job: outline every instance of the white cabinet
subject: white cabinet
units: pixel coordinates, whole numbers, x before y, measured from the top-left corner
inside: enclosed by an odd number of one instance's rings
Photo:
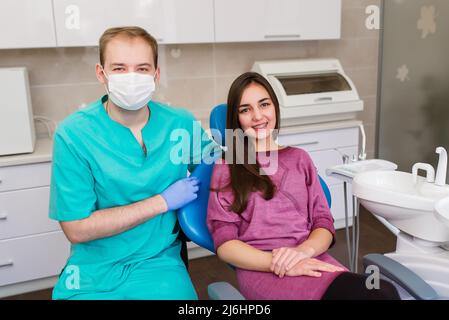
[[[70,251],[70,244],[61,230],[59,224],[48,217],[51,162],[46,162],[4,166],[0,167],[0,297],[41,289],[51,286],[47,279],[58,277],[68,258]]]
[[[53,15],[52,6],[52,0],[0,0],[0,49],[19,48],[52,47],[56,47],[56,42]]]
[[[145,29],[161,43],[165,44],[174,43],[191,43],[214,42],[213,11],[213,0],[130,0],[126,1],[118,0],[53,0],[56,25],[57,45],[62,47],[71,46],[97,46],[99,38],[107,28],[119,26],[139,26]]]
[[[341,0],[127,0],[1,0],[0,5],[0,49],[11,48],[30,48],[45,47],[98,46],[98,41],[102,33],[110,27],[136,25],[144,28],[162,44],[208,43],[221,42],[264,41],[283,41],[333,39],[340,39],[341,19]]]
[[[334,226],[338,229],[345,226],[344,191],[343,182],[332,177],[328,177],[325,172],[327,168],[337,165],[343,164],[343,155],[347,155],[351,158],[358,154],[359,136],[359,130],[358,126],[354,124],[353,126],[348,125],[348,127],[338,128],[334,128],[330,127],[326,129],[316,130],[307,132],[283,134],[282,131],[279,137],[279,143],[283,145],[288,145],[301,148],[308,152],[312,159],[320,175],[329,187],[332,199],[331,211],[335,221]],[[351,196],[352,192],[350,184],[347,191],[348,199],[348,215],[352,218],[352,205]]]
[[[302,40],[335,39],[340,38],[341,22],[341,0],[215,0],[215,42],[257,41],[283,41]]]

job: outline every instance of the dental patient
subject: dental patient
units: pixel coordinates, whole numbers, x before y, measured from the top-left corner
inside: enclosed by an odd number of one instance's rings
[[[227,102],[227,129],[233,132],[243,132],[242,137],[235,133],[226,142],[227,150],[214,166],[209,197],[207,223],[218,257],[235,267],[240,290],[246,299],[258,300],[349,299],[400,299],[394,285],[381,279],[378,288],[368,289],[365,275],[351,273],[341,264],[326,252],[336,242],[332,216],[315,167],[307,152],[299,148],[281,146],[276,143],[276,134],[280,127],[280,112],[278,100],[271,86],[265,78],[256,73],[248,72],[238,77],[231,86]],[[243,146],[240,150],[237,143]]]

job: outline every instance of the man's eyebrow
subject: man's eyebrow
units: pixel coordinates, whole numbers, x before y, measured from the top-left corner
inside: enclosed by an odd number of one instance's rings
[[[121,63],[117,62],[118,63],[111,63],[111,66],[126,66],[126,64],[125,63]],[[137,66],[147,66],[151,67],[153,65],[149,63],[139,63],[141,64],[137,64]]]

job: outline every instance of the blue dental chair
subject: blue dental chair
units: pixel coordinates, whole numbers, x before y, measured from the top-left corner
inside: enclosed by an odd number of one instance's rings
[[[180,226],[185,235],[192,241],[198,245],[216,254],[212,238],[209,232],[206,224],[206,220],[210,185],[210,181],[214,164],[208,164],[203,162],[197,166],[191,175],[196,177],[201,181],[200,188],[198,192],[198,198],[184,207],[178,210],[178,218]],[[210,300],[243,300],[245,299],[236,288],[226,282],[217,282],[208,285],[208,295]],[[216,130],[215,135],[213,137],[217,143],[224,145],[225,139],[226,117],[227,107],[224,103],[215,107],[212,111],[210,117],[210,128]],[[328,187],[322,178],[319,176],[320,182],[329,205],[331,207],[331,195]]]

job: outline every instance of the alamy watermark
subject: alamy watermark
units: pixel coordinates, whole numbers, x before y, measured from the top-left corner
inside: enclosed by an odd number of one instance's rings
[[[65,25],[66,29],[71,30],[79,30],[81,29],[80,24],[80,8],[76,5],[71,4],[73,5],[70,5],[66,6],[65,11]]]
[[[194,121],[192,130],[182,128],[171,130],[169,140],[176,143],[170,147],[170,160],[174,165],[185,164],[198,164],[202,163],[211,164],[213,163],[224,154],[224,159],[227,164],[254,164],[259,163],[261,167],[259,174],[263,175],[270,175],[276,173],[278,166],[278,150],[256,151],[256,138],[249,133],[251,129],[245,132],[241,129],[225,129],[224,138],[220,130],[210,128],[209,132],[202,130],[201,121]],[[261,135],[268,140],[272,140],[273,137],[277,137],[278,129],[268,129],[266,130],[258,130],[258,135]],[[225,146],[221,146],[215,141],[224,142]]]
[[[365,285],[368,290],[372,290],[374,289],[379,290],[380,288],[380,271],[378,266],[374,265],[368,265],[365,271],[365,274],[369,274],[366,280],[365,281]]]
[[[379,6],[375,5],[370,5],[366,7],[365,12],[368,15],[365,21],[365,25],[368,30],[379,30],[380,28],[380,10]]]
[[[79,290],[80,288],[80,270],[78,266],[74,265],[68,265],[63,272],[67,274],[66,282],[65,280],[65,285],[68,290]]]

